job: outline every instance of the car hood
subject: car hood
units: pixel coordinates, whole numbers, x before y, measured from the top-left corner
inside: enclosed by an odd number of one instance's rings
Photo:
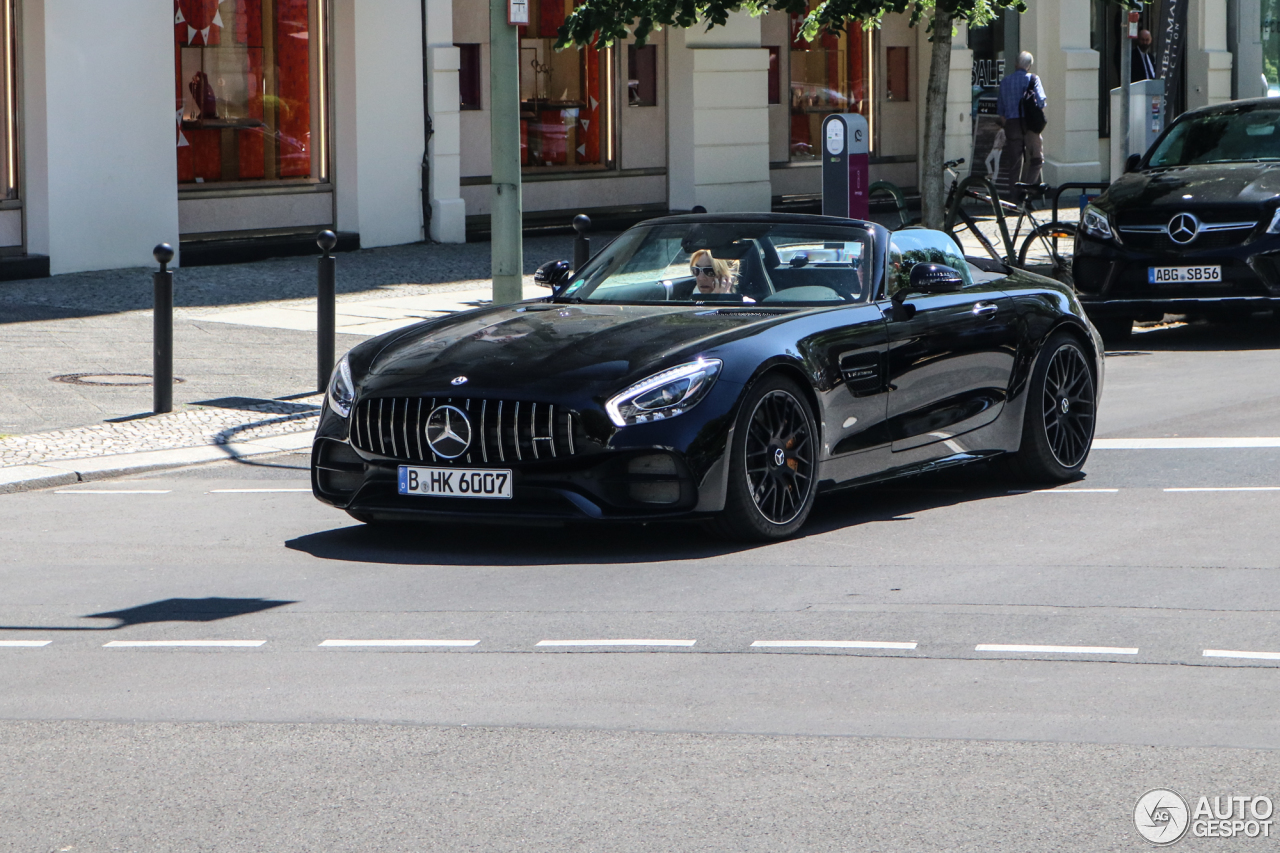
[[[1235,164],[1207,165],[1160,169],[1124,175],[1109,187],[1102,204],[1115,212],[1139,208],[1160,208],[1171,213],[1207,205],[1259,205],[1280,196],[1280,163],[1239,163]]]
[[[507,392],[517,396],[558,396],[567,390],[594,395],[613,391],[643,377],[675,357],[691,357],[779,319],[785,312],[763,310],[749,314],[707,306],[645,306],[526,303],[465,313],[405,330],[388,340],[371,362],[360,382],[362,393],[390,396],[438,393],[451,389],[453,380],[465,375],[467,392]]]

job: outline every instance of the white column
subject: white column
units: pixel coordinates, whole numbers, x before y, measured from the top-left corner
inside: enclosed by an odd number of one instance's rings
[[[676,211],[702,205],[710,212],[768,212],[771,208],[767,77],[768,51],[760,47],[760,19],[736,12],[725,27],[717,27],[708,32],[699,26],[686,30],[670,29],[668,40],[668,156],[669,206]]]
[[[973,51],[967,47],[968,34],[966,25],[962,23],[957,25],[953,40],[949,68],[946,113],[945,159],[965,158],[967,164],[960,170],[963,176],[971,166],[973,141],[972,110],[972,81]],[[926,52],[931,61],[932,46],[922,25],[918,27],[920,31],[919,45],[922,51]],[[922,97],[927,86],[928,74],[926,70],[921,87]]]
[[[1033,72],[1041,77],[1048,101],[1046,112],[1047,125],[1042,135],[1045,161],[1042,181],[1052,184],[1074,181],[1096,181],[1102,179],[1103,167],[1099,159],[1097,85],[1100,56],[1091,46],[1089,0],[1056,0],[1030,4],[1020,23],[1021,49],[1031,51],[1035,57]],[[1009,69],[1015,66],[1011,59]]]
[[[421,0],[379,0],[375,2],[336,0],[333,5],[332,43],[334,183],[338,229],[359,231],[363,248],[414,242],[422,239],[421,172],[424,144]]]
[[[1187,109],[1225,102],[1231,100],[1231,81],[1232,55],[1227,48],[1227,0],[1193,0],[1188,8],[1187,71]]]
[[[431,208],[430,239],[439,242],[457,243],[465,242],[465,203],[460,196],[460,164],[461,150],[459,96],[459,50],[453,46],[452,0],[426,0],[428,65],[427,73],[428,103],[434,132],[428,144],[429,176],[428,192]]]
[[[30,251],[49,255],[52,273],[153,265],[152,248],[162,241],[178,246],[177,172],[172,0],[131,0],[111,4],[109,35],[87,36],[105,11],[99,0],[23,0],[23,148],[27,175],[23,185]]]

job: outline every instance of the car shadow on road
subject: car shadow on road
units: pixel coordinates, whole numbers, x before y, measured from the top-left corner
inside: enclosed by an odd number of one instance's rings
[[[377,564],[439,566],[524,566],[645,563],[714,558],[769,547],[779,547],[828,533],[886,522],[911,522],[921,512],[1007,495],[1015,486],[985,463],[963,471],[949,471],[915,477],[893,483],[839,492],[820,497],[808,522],[793,539],[777,543],[723,541],[694,523],[607,524],[596,523],[546,527],[440,524],[355,525],[303,535],[285,542],[285,547],[325,560]]]

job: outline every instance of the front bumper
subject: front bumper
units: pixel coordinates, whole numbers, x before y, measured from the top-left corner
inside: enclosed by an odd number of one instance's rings
[[[1232,247],[1173,253],[1141,252],[1107,241],[1082,236],[1077,239],[1073,268],[1074,282],[1081,302],[1092,317],[1125,317],[1137,319],[1157,319],[1165,313],[1230,312],[1280,308],[1280,236],[1267,234]],[[1148,268],[1155,266],[1196,266],[1213,265],[1222,267],[1222,281],[1214,282],[1152,284],[1148,280]]]

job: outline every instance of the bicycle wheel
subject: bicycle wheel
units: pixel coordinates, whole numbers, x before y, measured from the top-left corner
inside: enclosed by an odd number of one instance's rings
[[[1020,248],[1018,267],[1053,278],[1065,284],[1073,285],[1072,264],[1077,227],[1074,223],[1051,222],[1040,225],[1030,232]]]

